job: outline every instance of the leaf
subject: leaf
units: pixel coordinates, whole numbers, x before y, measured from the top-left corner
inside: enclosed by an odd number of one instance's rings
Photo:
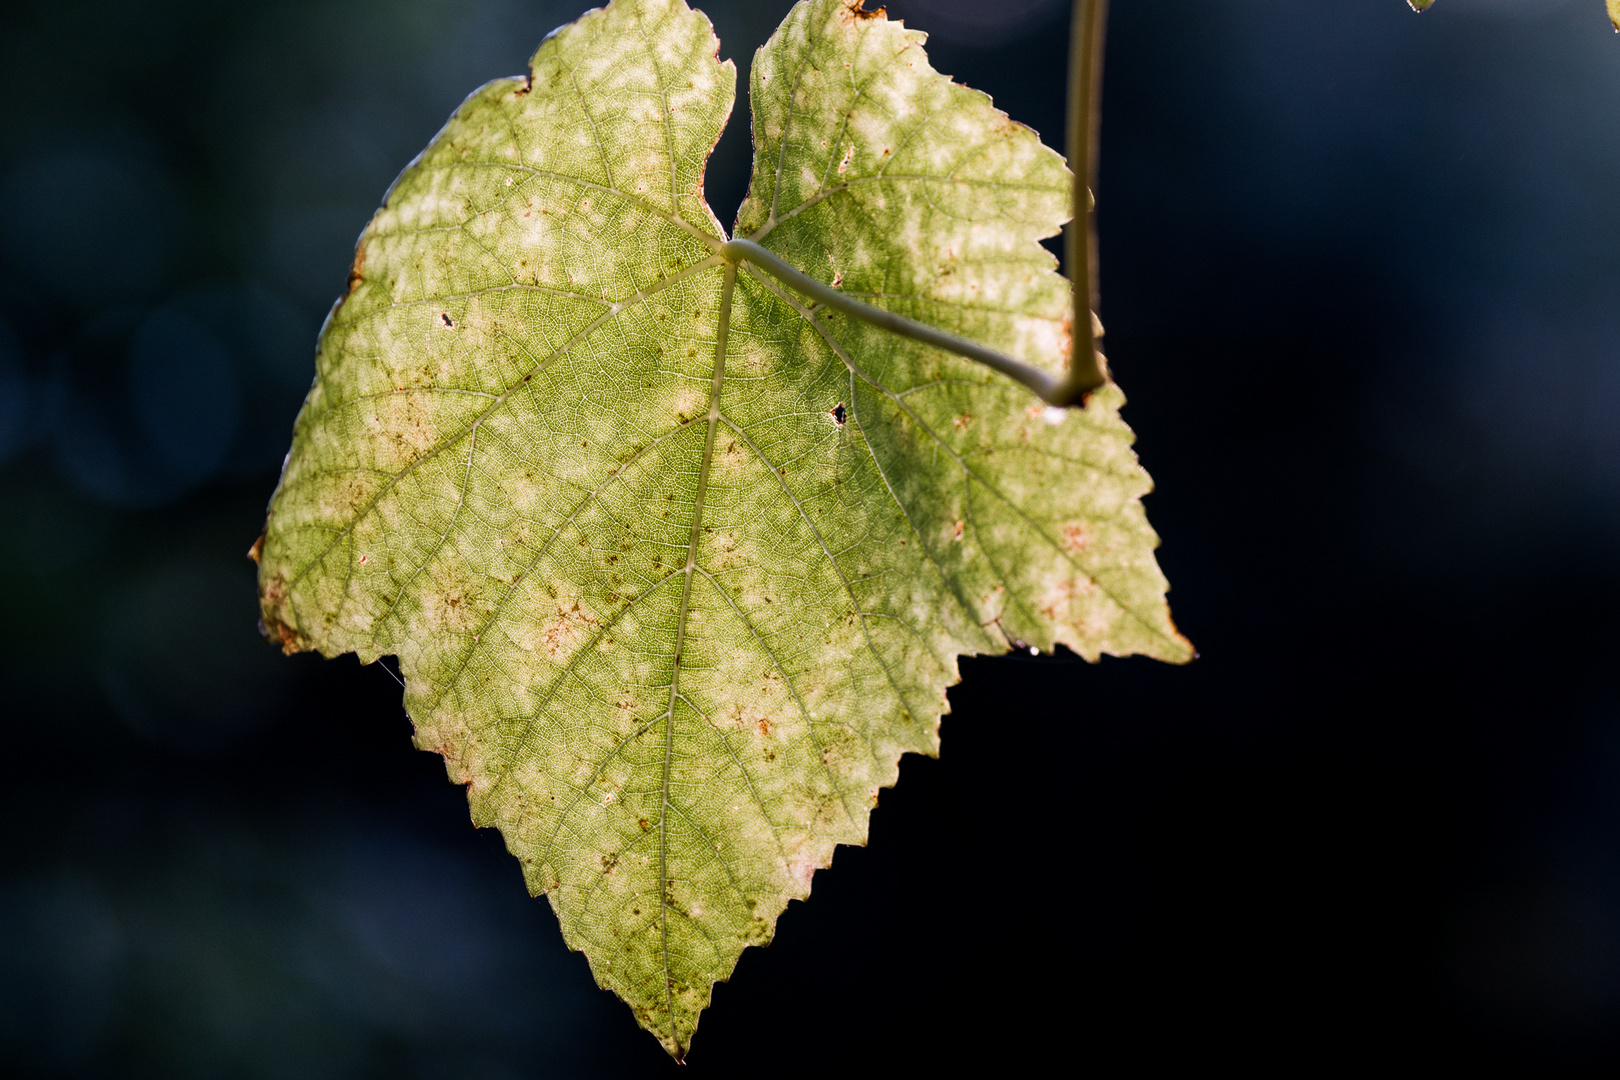
[[[745,946],[767,942],[788,899],[803,898],[838,843],[864,843],[868,816],[903,752],[934,753],[958,654],[1065,644],[1085,656],[1138,653],[1184,662],[1192,651],[1171,625],[1140,496],[1149,489],[1109,385],[1082,412],[1055,411],[992,371],[809,307],[746,264],[740,271],[715,254],[725,234],[702,199],[702,169],[731,109],[735,80],[706,19],[679,0],[616,0],[546,38],[527,78],[495,81],[476,92],[396,183],[359,242],[348,292],[331,314],[263,541],[260,575],[263,623],[287,650],[398,656],[418,746],[443,753],[452,779],[467,785],[475,823],[501,828],[533,891],[549,895],[566,939],[676,1057],[684,1056],[700,1013]],[[826,282],[1059,371],[1066,355],[1069,288],[1040,244],[1067,216],[1069,173],[1033,133],[929,68],[920,34],[836,0],[811,0],[796,7],[754,63],[756,168],[738,228]]]

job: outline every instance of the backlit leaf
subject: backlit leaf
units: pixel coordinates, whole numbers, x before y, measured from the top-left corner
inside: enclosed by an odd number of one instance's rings
[[[1138,653],[1183,662],[1192,652],[1171,624],[1140,498],[1149,488],[1110,384],[1081,411],[1057,411],[985,368],[824,312],[716,251],[726,235],[703,200],[703,167],[733,105],[734,79],[705,18],[678,0],[616,0],[546,38],[526,79],[497,80],[475,93],[396,183],[359,243],[348,291],[330,317],[261,548],[262,619],[285,649],[398,657],[418,746],[443,753],[479,824],[500,828],[534,892],[549,895],[566,939],[676,1057],[683,1055],[712,990],[844,843],[863,843],[870,811],[905,751],[932,754],[959,654],[1066,645],[1087,657]],[[825,282],[1058,372],[1066,362],[1069,290],[1039,240],[1056,233],[1069,207],[1069,172],[1035,135],[930,68],[918,33],[837,0],[798,5],[753,65],[755,172],[737,228]]]

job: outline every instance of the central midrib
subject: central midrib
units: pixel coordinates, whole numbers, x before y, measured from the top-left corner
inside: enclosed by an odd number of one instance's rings
[[[674,710],[678,699],[685,635],[705,498],[720,416],[720,403],[729,328],[729,319],[736,276],[736,264],[728,261],[724,265],[713,373],[707,418],[707,431],[695,495],[679,612],[668,708],[665,715],[665,741],[659,819],[660,844],[658,881],[661,931],[661,949],[671,1041],[680,1046],[673,1007],[672,982],[669,969],[668,902],[668,875],[667,871],[670,776],[672,763]]]

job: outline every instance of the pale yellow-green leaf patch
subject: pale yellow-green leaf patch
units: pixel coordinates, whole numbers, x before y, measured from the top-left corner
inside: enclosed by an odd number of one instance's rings
[[[805,897],[838,843],[863,843],[870,811],[905,752],[933,754],[959,654],[1066,645],[1084,656],[1140,654],[1184,662],[1192,650],[1171,624],[1140,498],[1149,489],[1110,384],[1083,411],[1050,409],[1018,385],[981,367],[824,311],[717,252],[726,235],[703,200],[703,167],[732,107],[735,80],[706,19],[680,0],[615,0],[546,38],[527,78],[499,80],[475,92],[396,183],[359,242],[348,292],[331,314],[259,555],[263,623],[285,649],[398,657],[419,747],[442,752],[479,825],[500,827],[533,892],[548,894],[567,941],[675,1057],[685,1055],[701,1011],[746,946],[767,942],[788,899]],[[796,7],[753,64],[754,177],[736,228],[822,281],[1057,372],[1066,362],[1070,292],[1039,240],[1057,232],[1069,208],[1069,172],[1034,134],[930,68],[919,33],[841,0],[808,0]]]

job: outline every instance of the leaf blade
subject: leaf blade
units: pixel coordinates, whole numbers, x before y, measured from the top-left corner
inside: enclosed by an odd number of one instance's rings
[[[793,296],[715,255],[724,235],[702,198],[702,169],[731,107],[734,77],[705,18],[678,0],[614,0],[546,39],[526,80],[502,80],[477,91],[396,184],[359,243],[350,289],[324,328],[313,387],[269,515],[260,568],[262,618],[286,649],[398,656],[418,746],[444,754],[451,778],[467,785],[475,823],[500,827],[533,892],[548,894],[567,941],[677,1059],[685,1053],[714,981],[728,976],[743,948],[768,941],[786,901],[803,897],[838,843],[864,843],[868,813],[905,752],[934,753],[958,653],[1067,642],[1086,655],[1138,651],[1184,660],[1191,652],[1170,624],[1139,496],[1148,489],[1110,389],[1065,426],[1050,424],[1028,394],[982,370],[811,315]],[[957,292],[912,292],[920,313],[1057,369],[1067,289],[1036,241],[1056,229],[1069,201],[1062,161],[976,95],[933,73],[912,34],[832,0],[798,6],[761,61],[764,66],[816,45],[798,29],[831,26],[833,53],[860,58],[863,35],[890,105],[914,109],[929,99],[1002,140],[968,173],[965,200],[930,175],[881,197],[907,221],[863,225],[834,195],[779,221],[772,236],[825,273],[846,258],[857,286],[870,274],[857,249],[905,232],[979,244]],[[811,140],[776,157],[770,180],[802,181],[795,208],[862,163],[829,156]],[[986,447],[950,425],[959,407],[1009,422],[1023,439]],[[1087,564],[1141,595],[1105,610],[1075,574]],[[1051,490],[1076,492],[1095,528],[1045,505]],[[913,250],[890,260],[911,287],[934,280]],[[957,235],[934,211],[989,223],[994,236]],[[986,504],[963,539],[963,491]],[[881,131],[866,130],[861,148],[880,159]],[[1002,612],[996,583],[1028,610]],[[973,210],[989,190],[993,215]]]

